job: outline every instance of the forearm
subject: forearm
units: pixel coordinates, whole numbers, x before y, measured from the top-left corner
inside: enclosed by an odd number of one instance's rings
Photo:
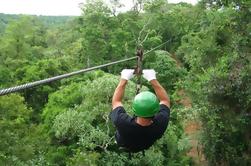
[[[157,96],[160,101],[160,103],[165,105],[169,107],[170,109],[170,101],[166,91],[160,84],[156,79],[152,80],[150,82]]]
[[[123,79],[121,79],[116,89],[115,90],[114,95],[113,93],[112,104],[112,108],[114,109],[119,106],[122,106],[122,101],[125,89],[127,82],[127,80]]]

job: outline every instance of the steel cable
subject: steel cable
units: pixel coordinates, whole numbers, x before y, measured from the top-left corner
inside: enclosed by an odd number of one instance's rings
[[[113,65],[115,64],[124,62],[139,58],[137,57],[139,56],[134,56],[136,57],[133,57],[117,61],[108,63],[106,64],[101,65],[92,67],[85,69],[80,70],[65,74],[49,78],[33,82],[27,83],[22,85],[16,86],[10,88],[2,89],[0,91],[0,96],[15,92],[25,89],[33,87],[44,84],[54,81],[69,77],[79,74],[83,73],[97,69],[104,67]],[[167,43],[172,40],[169,40],[155,47],[144,54],[145,55],[153,51]]]
[[[157,49],[158,48],[159,48],[167,43],[171,41],[171,39],[170,39],[165,42],[153,48],[145,53],[143,54],[145,55]]]
[[[54,81],[69,77],[79,74],[83,73],[97,69],[116,64],[132,60],[139,58],[136,56],[134,57],[133,57],[117,61],[108,63],[106,64],[101,65],[92,67],[85,69],[80,70],[65,74],[49,78],[33,82],[28,83],[21,85],[9,88],[3,89],[0,90],[0,96],[15,92],[25,89],[33,87],[44,84]]]

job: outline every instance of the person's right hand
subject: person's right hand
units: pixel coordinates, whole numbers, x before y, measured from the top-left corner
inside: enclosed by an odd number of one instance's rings
[[[143,76],[146,80],[150,81],[156,79],[156,73],[154,69],[147,69],[143,70]]]

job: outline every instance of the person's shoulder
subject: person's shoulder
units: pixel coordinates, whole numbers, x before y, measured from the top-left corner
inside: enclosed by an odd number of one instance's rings
[[[131,117],[127,114],[123,106],[119,106],[115,108],[111,111],[110,116],[110,118],[115,125],[116,126],[118,126],[116,127],[123,125],[121,124],[127,123],[131,121]]]
[[[160,111],[165,111],[170,112],[170,108],[166,105],[164,104],[160,104]]]
[[[117,106],[119,107],[115,107],[115,108],[111,110],[114,111],[120,111],[125,112],[125,108],[122,106]]]
[[[126,112],[123,106],[119,106],[115,108],[110,112],[110,117],[115,116],[119,116],[119,114],[121,114],[126,113]]]
[[[154,120],[161,122],[163,122],[163,123],[167,121],[169,121],[170,111],[169,107],[163,104],[160,104],[160,111],[155,115]]]

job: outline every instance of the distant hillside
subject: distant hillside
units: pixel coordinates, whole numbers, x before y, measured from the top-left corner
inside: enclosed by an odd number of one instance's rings
[[[35,17],[42,21],[46,27],[50,27],[57,26],[63,24],[68,21],[76,17],[77,16],[42,16],[28,15],[30,16]],[[0,34],[3,33],[5,29],[9,22],[21,18],[19,17],[27,16],[27,15],[23,15],[7,14],[0,13]]]

